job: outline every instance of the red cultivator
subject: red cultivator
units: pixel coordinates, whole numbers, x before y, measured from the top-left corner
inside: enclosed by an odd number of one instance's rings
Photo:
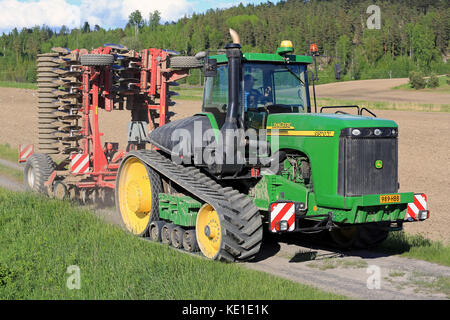
[[[169,85],[177,85],[176,81],[189,75],[189,68],[201,67],[201,62],[192,57],[182,57],[165,50],[151,48],[137,52],[118,45],[106,45],[88,53],[85,49],[72,51],[62,48],[54,48],[52,53],[43,54],[38,57],[38,127],[39,140],[38,153],[24,152],[30,148],[25,145],[20,147],[22,151],[19,162],[26,162],[25,181],[30,188],[42,192],[49,192],[59,198],[79,198],[86,203],[89,198],[106,200],[112,200],[117,170],[126,151],[145,148],[148,130],[164,125],[170,120],[169,106],[173,105],[169,97],[174,93],[169,91]],[[130,110],[132,119],[128,124],[128,144],[124,151],[120,151],[117,142],[102,142],[99,127],[99,108],[109,112],[116,110]]]

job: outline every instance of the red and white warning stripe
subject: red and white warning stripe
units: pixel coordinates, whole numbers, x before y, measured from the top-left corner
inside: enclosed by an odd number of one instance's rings
[[[414,202],[408,204],[407,209],[406,220],[419,220],[419,212],[422,211],[427,211],[427,198],[426,194],[415,194],[414,197]]]
[[[71,170],[73,174],[83,174],[88,173],[89,169],[89,155],[87,154],[73,154],[71,160]]]
[[[271,223],[270,228],[271,232],[277,232],[277,224],[283,221],[287,221],[288,225],[288,229],[284,231],[294,231],[295,227],[295,204],[291,202],[287,202],[285,203],[273,203],[271,206]]]
[[[34,146],[31,144],[27,144],[23,145],[19,145],[19,153],[18,162],[21,163],[26,162],[29,157],[34,153]]]

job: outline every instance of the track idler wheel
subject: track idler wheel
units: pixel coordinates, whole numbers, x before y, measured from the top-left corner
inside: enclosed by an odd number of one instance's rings
[[[177,226],[173,228],[171,234],[171,240],[172,246],[178,249],[181,249],[183,246],[183,241],[184,229],[179,226]]]
[[[165,223],[161,229],[161,242],[164,244],[171,245],[172,243],[172,239],[171,235],[174,228],[175,228],[175,224]]]
[[[191,252],[195,252],[199,250],[198,246],[195,233],[195,230],[191,229],[192,230],[186,230],[183,235],[183,247],[186,251]]]
[[[150,224],[149,231],[149,235],[151,240],[156,242],[160,242],[161,240],[162,228],[165,224],[165,222],[163,221],[154,221]]]

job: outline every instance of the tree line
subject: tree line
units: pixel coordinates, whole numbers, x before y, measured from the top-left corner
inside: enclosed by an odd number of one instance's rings
[[[136,11],[130,14],[128,24],[122,28],[107,30],[98,25],[92,27],[86,22],[79,28],[69,29],[65,25],[56,30],[44,25],[32,28],[15,29],[0,37],[0,80],[31,82],[36,81],[36,55],[45,52],[56,46],[66,47],[71,49],[80,48],[92,49],[107,43],[119,43],[136,50],[152,47],[176,50],[187,56],[207,49],[212,52],[222,48],[229,41],[228,28],[233,28],[239,33],[244,52],[259,52],[274,53],[282,40],[292,40],[297,54],[309,54],[310,43],[316,43],[322,58],[319,59],[320,77],[322,82],[334,81],[334,65],[339,63],[343,80],[397,77],[407,77],[412,70],[427,73],[450,73],[448,62],[450,29],[450,8],[448,0],[288,0],[276,3],[268,2],[257,5],[242,5],[226,9],[210,9],[204,13],[182,18],[175,22],[161,23],[161,14],[157,11],[146,13]],[[371,14],[366,11],[371,4],[380,7],[381,29],[369,29],[367,23]],[[191,83],[199,82],[198,77],[192,77]]]

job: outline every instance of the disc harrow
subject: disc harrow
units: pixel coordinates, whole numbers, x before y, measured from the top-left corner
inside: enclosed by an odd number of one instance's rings
[[[109,192],[113,193],[118,166],[125,153],[130,150],[137,150],[145,148],[145,140],[129,141],[125,151],[119,151],[117,143],[100,143],[99,118],[98,108],[108,112],[115,110],[128,110],[131,114],[131,122],[147,123],[149,131],[170,121],[169,106],[175,105],[169,98],[176,93],[169,90],[170,85],[177,85],[176,80],[189,76],[189,67],[181,68],[175,60],[175,70],[170,69],[171,59],[177,58],[174,53],[159,49],[145,49],[139,52],[132,50],[120,45],[108,44],[91,51],[84,49],[71,50],[60,47],[52,48],[51,52],[39,54],[37,58],[38,110],[38,147],[36,151],[49,157],[55,162],[55,174],[50,176],[47,184],[52,195],[59,197],[81,198],[86,204],[93,199],[111,199]],[[78,163],[72,161],[79,155],[83,155],[83,161],[87,161],[87,167],[82,170],[77,169]],[[183,243],[181,235],[177,241]]]

